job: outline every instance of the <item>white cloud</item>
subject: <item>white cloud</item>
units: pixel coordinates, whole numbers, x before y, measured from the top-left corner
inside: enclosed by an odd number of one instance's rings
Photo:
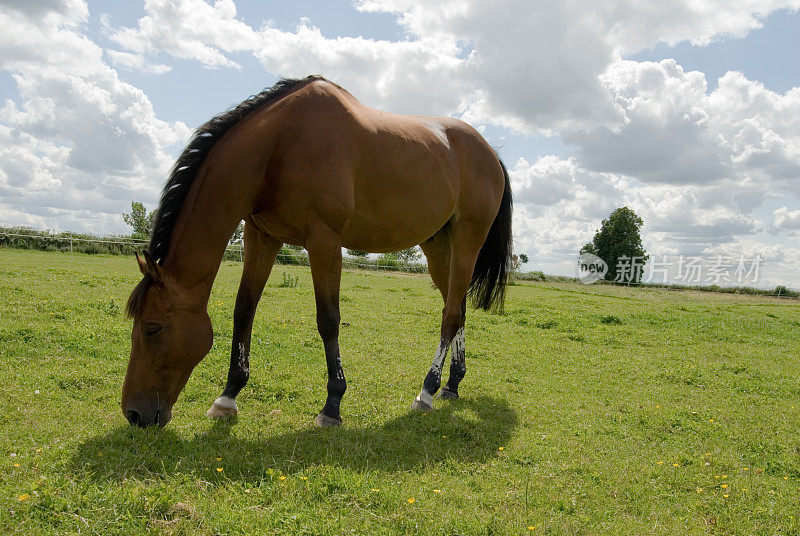
[[[249,26],[236,18],[236,6],[232,0],[217,0],[213,5],[200,0],[146,0],[145,5],[146,15],[139,20],[137,28],[124,28],[111,32],[110,37],[123,47],[140,53],[158,51],[167,53],[179,58],[199,61],[209,68],[224,67],[240,67],[237,63],[229,59],[224,53],[252,50],[258,46],[257,33]]]
[[[761,25],[765,15],[779,8],[798,8],[800,0],[743,1],[734,4],[720,0],[679,0],[658,4],[633,0],[532,3],[527,0],[505,0],[493,2],[474,0],[439,0],[422,3],[408,0],[366,0],[355,3],[360,11],[394,13],[408,34],[407,40],[390,42],[359,38],[328,38],[304,19],[294,31],[281,30],[267,23],[257,31],[237,18],[233,0],[219,0],[212,5],[200,0],[146,0],[146,14],[135,27],[112,30],[112,38],[126,49],[139,53],[157,51],[200,61],[208,67],[239,66],[225,53],[251,51],[269,71],[282,75],[324,74],[369,104],[403,112],[460,114],[474,123],[491,123],[530,133],[621,126],[625,118],[623,106],[614,100],[601,76],[622,54],[660,43],[688,40],[699,45],[721,35],[741,35]]]
[[[800,210],[790,210],[786,207],[782,207],[774,211],[774,227],[777,229],[781,229],[793,231],[800,231]]]
[[[107,49],[104,52],[113,64],[124,69],[135,71],[139,71],[152,74],[163,74],[172,70],[171,66],[163,64],[156,64],[147,62],[143,55]]]
[[[730,212],[746,214],[761,206],[769,199],[785,193],[800,193],[800,87],[780,95],[736,72],[729,72],[719,80],[718,89],[708,93],[704,74],[697,72],[685,72],[671,59],[659,63],[622,61],[614,64],[602,78],[625,114],[625,124],[619,127],[567,132],[564,139],[578,146],[577,159],[581,165],[590,169],[633,177],[645,184],[682,186],[684,192],[691,191],[705,211],[717,204]]]
[[[76,25],[85,16],[82,4],[63,11],[50,11],[43,21],[37,10],[3,12],[0,16],[5,31],[0,36],[0,56],[3,68],[12,74],[19,92],[19,103],[7,99],[0,109],[0,188],[6,209],[0,210],[1,223],[14,223],[16,214],[23,212],[46,221],[48,227],[60,227],[80,221],[69,214],[94,215],[91,219],[100,226],[95,231],[121,230],[121,211],[130,207],[130,199],[140,199],[153,204],[172,160],[166,149],[188,137],[188,129],[181,123],[170,124],[157,119],[149,99],[142,91],[120,80],[118,73],[104,63],[102,49],[81,33]]]

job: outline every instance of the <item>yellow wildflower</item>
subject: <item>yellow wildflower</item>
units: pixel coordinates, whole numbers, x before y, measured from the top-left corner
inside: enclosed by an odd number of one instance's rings
[[[216,470],[218,472],[222,472],[223,470],[223,468],[221,467],[217,467]]]
[[[412,497],[408,499],[408,503],[411,504],[415,503],[415,498]]]
[[[22,494],[17,497],[18,501],[24,501],[28,499],[29,498],[29,494],[25,493],[23,494]]]

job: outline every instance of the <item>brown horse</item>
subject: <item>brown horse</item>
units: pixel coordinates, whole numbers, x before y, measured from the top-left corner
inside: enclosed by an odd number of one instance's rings
[[[448,349],[453,346],[449,380],[440,396],[454,399],[465,372],[464,325],[467,293],[480,308],[502,307],[511,247],[511,194],[507,171],[491,147],[473,128],[455,119],[388,114],[366,107],[340,87],[318,76],[282,81],[201,126],[178,159],[163,192],[148,250],[137,261],[144,277],[128,299],[127,312],[133,319],[132,348],[122,396],[122,410],[129,422],[138,426],[165,425],[171,417],[171,409],[195,366],[210,350],[214,334],[206,309],[211,289],[230,236],[241,220],[245,219],[243,272],[235,306],[231,360],[226,387],[207,414],[215,418],[237,413],[235,398],[248,380],[250,339],[255,310],[279,250],[284,243],[304,246],[308,252],[315,294],[318,329],[324,344],[328,374],[326,403],[314,422],[323,426],[340,425],[340,401],[347,387],[338,352],[339,294],[343,247],[376,252],[398,251],[419,244],[426,255],[431,276],[444,299],[440,342],[431,368],[412,408],[430,411]]]

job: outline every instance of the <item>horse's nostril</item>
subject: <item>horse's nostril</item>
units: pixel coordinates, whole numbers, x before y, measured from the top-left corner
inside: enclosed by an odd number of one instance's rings
[[[140,425],[141,415],[139,411],[133,410],[126,410],[125,415],[130,424],[135,425]]]

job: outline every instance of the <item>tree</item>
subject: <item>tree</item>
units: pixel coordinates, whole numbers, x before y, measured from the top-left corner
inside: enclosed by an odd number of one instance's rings
[[[228,244],[240,244],[243,240],[244,222],[240,222],[230,239]]]
[[[608,266],[608,271],[605,276],[605,280],[629,283],[639,283],[642,277],[644,265],[649,258],[642,245],[640,230],[643,225],[643,221],[634,211],[627,207],[622,207],[613,211],[607,219],[602,220],[601,227],[595,234],[592,242],[585,245],[581,248],[580,253],[592,253],[604,260]]]
[[[407,264],[415,261],[420,258],[421,254],[420,249],[416,246],[411,247],[397,252],[397,258]]]
[[[514,272],[518,271],[522,264],[527,263],[529,260],[526,254],[513,254],[511,259],[512,267],[512,271]]]
[[[369,252],[365,251],[358,250],[352,249],[346,249],[347,253],[352,257],[358,257],[362,258],[368,256]]]
[[[149,238],[151,234],[154,223],[155,211],[147,212],[142,203],[137,201],[131,203],[131,213],[123,213],[123,221],[133,228],[132,236],[139,238]]]

